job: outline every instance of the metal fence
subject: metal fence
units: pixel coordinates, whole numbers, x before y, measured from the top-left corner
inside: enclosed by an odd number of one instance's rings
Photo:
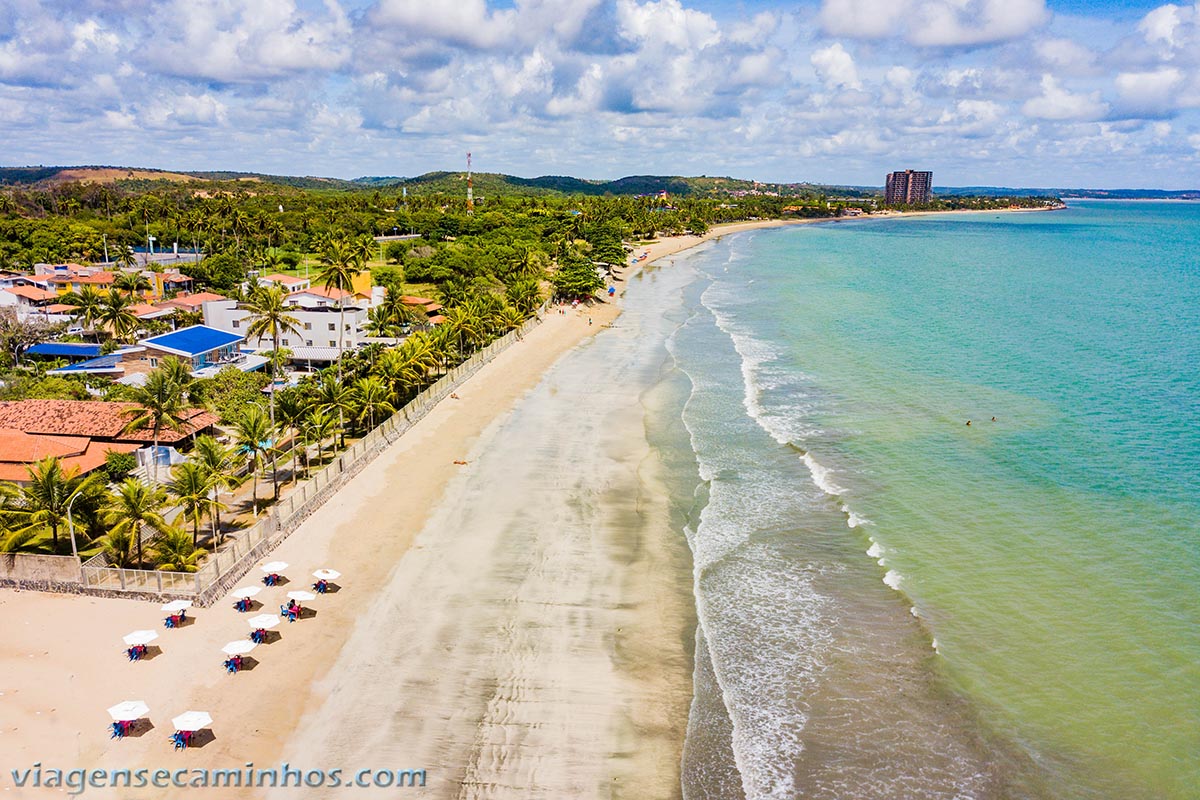
[[[102,553],[81,564],[82,588],[84,592],[142,594],[193,599],[200,606],[210,605],[228,592],[268,553],[365,466],[427,414],[440,401],[448,396],[473,374],[542,321],[540,312],[520,327],[493,342],[450,371],[320,470],[285,494],[252,527],[226,535],[224,543],[210,555],[195,573],[185,573],[121,568],[110,565]]]

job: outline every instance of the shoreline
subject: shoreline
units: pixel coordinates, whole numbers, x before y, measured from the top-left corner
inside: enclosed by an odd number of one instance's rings
[[[280,627],[282,638],[256,651],[260,665],[235,677],[222,672],[220,645],[248,634],[244,618],[230,609],[231,596],[193,614],[195,623],[175,631],[162,631],[158,605],[138,600],[0,590],[0,621],[7,634],[0,644],[0,759],[15,769],[38,761],[65,769],[102,765],[236,768],[246,763],[278,765],[292,739],[328,700],[335,663],[354,656],[350,642],[361,619],[386,601],[391,578],[406,558],[421,551],[417,538],[436,515],[449,491],[471,467],[483,436],[506,418],[564,356],[610,325],[620,311],[628,284],[618,290],[622,299],[559,315],[552,306],[543,323],[458,388],[461,399],[446,399],[320,508],[269,557],[289,562],[292,585],[264,591],[262,612],[269,613],[288,589],[307,588],[309,572],[322,566],[341,570],[342,591],[311,603],[318,618]],[[663,784],[663,765],[670,762],[676,780],[691,697],[690,659],[671,649],[673,670],[664,670],[660,659],[624,662],[624,672],[640,676],[640,682],[609,684],[642,699],[647,686],[666,700],[631,709],[610,739],[598,745],[628,786],[657,787],[650,793],[673,798],[681,789]],[[642,597],[648,610],[632,628],[642,633],[627,639],[630,651],[648,655],[670,645],[670,633],[694,624],[695,607],[679,605],[678,589],[645,567],[621,591]],[[666,238],[640,247],[646,259],[623,267],[619,277],[628,281],[646,265],[730,233],[844,219],[755,220],[718,226],[703,235]],[[189,709],[207,710],[213,715],[215,739],[205,746],[172,755],[167,740],[171,717]],[[141,737],[109,742],[106,706],[133,697],[147,701],[155,727]],[[120,636],[142,627],[159,630],[162,652],[146,662],[126,664]],[[671,562],[670,544],[648,537],[644,552],[648,565]],[[628,734],[631,729],[654,730],[654,748]],[[870,219],[958,212],[921,212]],[[242,583],[255,585],[258,575],[252,572]],[[119,796],[100,789],[88,791],[97,796]],[[340,766],[309,762],[311,768]]]

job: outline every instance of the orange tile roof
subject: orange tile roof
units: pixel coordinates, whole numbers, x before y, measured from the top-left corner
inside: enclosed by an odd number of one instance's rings
[[[46,275],[50,282],[58,284],[76,283],[87,284],[108,285],[114,283],[115,277],[114,272],[104,271],[97,271],[97,272],[83,275],[71,273],[64,275]]]
[[[435,325],[445,322],[445,317],[441,315],[435,315],[428,318],[428,322]]]
[[[169,307],[165,308],[147,303],[140,303],[130,307],[129,311],[139,318],[150,315],[157,314],[162,314],[167,311],[175,311],[174,307]]]
[[[281,274],[272,274],[263,277],[262,279],[286,284],[293,284],[305,282],[308,279],[295,276],[289,276]]]
[[[203,303],[211,301],[229,299],[225,296],[210,292],[200,292],[195,294],[179,295],[172,299],[158,304],[161,306],[173,305],[179,307],[192,309],[199,308]]]
[[[58,298],[58,293],[29,286],[12,286],[4,290],[19,297],[23,297],[33,301],[43,301]]]
[[[131,452],[140,448],[140,443],[112,443],[96,442],[87,437],[34,435],[12,429],[0,429],[0,481],[28,482],[27,466],[45,458],[53,456],[59,458],[63,470],[78,469],[82,475],[104,465],[107,451]]]
[[[438,305],[436,300],[414,296],[401,296],[400,301],[407,305],[424,305],[422,306]]]
[[[150,427],[123,434],[124,428],[134,416],[127,411],[137,408],[136,403],[115,403],[100,401],[58,400],[23,400],[19,401],[0,402],[0,428],[8,428],[35,434],[82,436],[98,439],[149,444],[153,439]],[[215,415],[201,409],[189,409],[182,430],[176,431],[166,428],[159,431],[159,443],[174,443],[215,424],[218,419]]]
[[[43,310],[51,314],[73,314],[78,310],[77,307],[61,303],[56,303],[43,307]]]

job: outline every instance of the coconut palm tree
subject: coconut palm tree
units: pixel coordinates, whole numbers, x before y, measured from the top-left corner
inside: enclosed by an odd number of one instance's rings
[[[187,408],[184,398],[184,389],[162,369],[155,369],[149,373],[143,386],[132,388],[131,398],[138,406],[123,412],[132,418],[125,426],[124,433],[148,427],[152,428],[152,439],[154,450],[151,472],[151,480],[157,484],[157,467],[159,452],[159,435],[164,427],[176,431],[182,431]]]
[[[259,513],[257,490],[258,473],[265,459],[272,450],[274,432],[266,412],[259,405],[250,405],[236,422],[234,448],[249,461],[253,480],[253,506],[255,515]],[[276,479],[273,473],[273,484]]]
[[[102,491],[103,484],[100,472],[84,477],[76,467],[64,469],[57,457],[48,457],[27,467],[28,482],[18,489],[14,504],[9,506],[8,510],[15,513],[25,524],[14,533],[22,531],[40,533],[46,529],[50,529],[54,551],[58,551],[58,532],[63,525],[68,523],[68,509],[76,499],[80,499],[90,494],[94,495]]]
[[[129,271],[117,274],[114,278],[112,286],[113,290],[123,291],[132,297],[153,289],[150,281],[139,271]]]
[[[336,432],[337,420],[332,414],[318,406],[313,406],[308,413],[305,428],[306,433],[315,441],[318,447],[318,460],[323,462],[323,444],[326,439],[334,436]]]
[[[78,293],[69,293],[61,298],[64,304],[75,307],[74,317],[85,330],[90,331],[95,335],[95,325],[101,318],[105,301],[104,295],[91,285],[84,285]]]
[[[345,325],[344,320],[345,298],[354,291],[354,280],[362,271],[360,262],[353,246],[347,240],[332,240],[320,256],[321,269],[316,280],[331,292],[337,290],[343,293],[339,300],[339,326],[337,376],[340,383],[341,377],[341,359],[343,348]]]
[[[356,381],[350,393],[350,399],[357,421],[361,425],[365,416],[368,430],[374,429],[376,418],[382,419],[397,411],[389,399],[390,391],[387,385],[377,377],[365,377]]]
[[[308,412],[311,402],[299,391],[293,389],[281,392],[277,400],[277,412],[279,419],[279,425],[287,427],[288,436],[293,441],[290,450],[292,462],[292,476],[295,481],[298,470],[296,468],[297,450],[296,446],[297,432]]]
[[[318,406],[331,414],[337,412],[339,433],[342,445],[344,448],[345,432],[345,419],[351,412],[353,407],[350,389],[341,382],[340,377],[336,379],[332,376],[326,375],[317,387],[315,398]]]
[[[132,335],[137,329],[139,322],[138,318],[130,310],[134,304],[128,296],[115,289],[110,289],[103,298],[103,302],[98,315],[97,321],[107,326],[114,338],[123,341]]]
[[[109,498],[104,510],[106,520],[110,526],[109,537],[127,535],[136,544],[137,562],[139,566],[143,564],[142,531],[147,528],[160,535],[165,534],[173,528],[163,514],[167,500],[166,493],[159,487],[148,484],[137,478],[129,477],[123,481]]]
[[[219,543],[221,526],[220,512],[227,507],[219,501],[219,492],[223,489],[232,490],[241,485],[241,481],[236,474],[241,462],[238,452],[233,448],[224,445],[208,434],[197,437],[188,460],[200,465],[208,481],[212,482],[213,487],[210,497],[212,536],[214,543]]]
[[[188,537],[185,531],[176,529],[163,534],[155,543],[154,548],[159,570],[190,573],[197,571],[200,559],[206,554],[205,550],[196,546],[193,540]]]
[[[205,515],[211,512],[212,493],[217,487],[217,479],[200,463],[189,460],[175,466],[172,470],[172,478],[165,486],[166,490],[175,500],[186,518],[190,519],[193,528],[192,545],[198,545],[198,536],[201,523]]]
[[[129,530],[122,530],[118,531],[110,531],[101,542],[103,552],[109,564],[122,568],[129,567],[132,562],[133,536]]]
[[[272,353],[275,357],[280,352],[279,341],[281,335],[291,333],[302,338],[299,319],[290,313],[290,307],[286,304],[287,292],[283,287],[275,285],[263,287],[257,287],[252,291],[248,300],[242,307],[249,312],[249,324],[246,330],[247,339],[260,339],[268,337],[272,340]],[[275,392],[276,364],[273,357],[271,368],[272,385],[268,396],[270,424],[273,430],[276,424],[275,413]],[[272,471],[276,470],[273,454],[272,459]],[[273,477],[273,482],[277,487],[277,477]]]

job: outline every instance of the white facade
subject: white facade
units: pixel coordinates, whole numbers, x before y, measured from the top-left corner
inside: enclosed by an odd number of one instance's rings
[[[280,338],[279,346],[291,349],[337,347],[339,336],[338,330],[340,315],[336,304],[317,307],[294,306],[288,312],[299,321],[299,333],[285,333]],[[246,337],[246,330],[250,323],[250,312],[240,308],[235,300],[208,301],[203,305],[204,325]],[[346,306],[344,318],[345,329],[342,341],[344,351],[352,350],[365,343],[366,334],[363,329],[368,319],[367,308],[357,306]],[[269,350],[274,346],[269,337],[264,339],[254,339],[247,337],[244,346],[260,350]]]

